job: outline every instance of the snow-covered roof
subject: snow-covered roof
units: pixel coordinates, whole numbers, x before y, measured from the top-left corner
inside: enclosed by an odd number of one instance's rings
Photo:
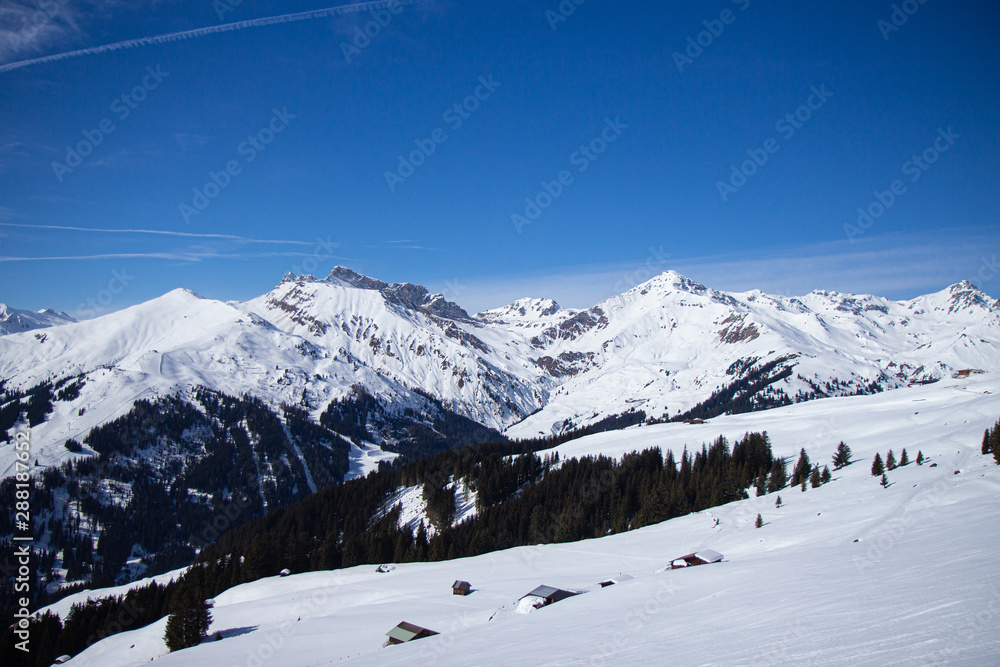
[[[723,558],[722,554],[713,550],[705,549],[697,552],[693,555],[701,560],[705,561],[707,563],[713,563],[721,561]]]
[[[521,598],[530,597],[539,597],[554,602],[576,595],[577,593],[545,585],[541,585]]]

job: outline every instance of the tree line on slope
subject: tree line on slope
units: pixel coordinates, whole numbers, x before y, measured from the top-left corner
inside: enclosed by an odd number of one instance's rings
[[[564,542],[625,531],[742,498],[759,479],[786,478],[784,460],[773,457],[767,434],[748,434],[732,446],[722,437],[692,453],[686,450],[678,458],[657,448],[625,455],[619,462],[604,456],[561,461],[555,456],[540,457],[534,452],[560,444],[554,438],[518,443],[493,443],[456,450],[394,469],[386,467],[364,478],[334,486],[228,532],[204,552],[185,576],[166,586],[151,585],[133,590],[122,597],[76,605],[60,628],[56,617],[42,617],[31,626],[52,639],[55,655],[77,653],[99,634],[115,630],[113,619],[122,614],[130,621],[119,629],[132,629],[185,609],[182,600],[204,600],[238,584],[277,574],[285,567],[297,572],[332,569],[367,563],[430,561],[479,554],[497,549],[543,542]],[[430,538],[422,526],[414,533],[398,526],[399,508],[385,508],[386,501],[401,486],[425,485],[441,490],[460,478],[479,493],[477,517],[456,526],[440,525]],[[50,664],[40,660],[5,664]]]

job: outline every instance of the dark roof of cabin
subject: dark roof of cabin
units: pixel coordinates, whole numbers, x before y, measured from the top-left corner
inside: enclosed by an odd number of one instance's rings
[[[577,593],[545,585],[541,585],[521,598],[532,596],[538,597],[549,600],[557,601],[576,595]]]
[[[403,621],[386,633],[386,635],[401,642],[408,642],[415,638],[420,634],[433,635],[439,634],[437,632],[424,628],[408,622]]]

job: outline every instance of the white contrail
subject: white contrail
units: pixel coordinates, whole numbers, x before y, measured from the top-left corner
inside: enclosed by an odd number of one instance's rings
[[[301,245],[314,245],[309,242],[290,240],[258,239],[235,235],[206,233],[197,233],[162,230],[132,229],[110,229],[55,225],[46,225],[19,223],[0,222],[0,226],[39,229],[118,234],[143,234],[162,235],[180,237],[209,238],[231,240],[246,243],[278,244]]]
[[[277,16],[254,19],[154,36],[126,40],[114,43],[0,65],[0,73],[6,72],[29,66],[122,49],[163,43],[200,37],[208,35],[270,25],[294,22],[382,8],[419,4],[429,0],[377,0]]]

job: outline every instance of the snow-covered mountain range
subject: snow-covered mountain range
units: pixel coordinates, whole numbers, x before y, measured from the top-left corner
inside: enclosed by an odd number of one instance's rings
[[[76,320],[67,314],[49,309],[38,311],[29,311],[10,308],[5,304],[0,303],[0,336],[63,324],[75,322]]]
[[[819,397],[871,392],[948,376],[960,369],[1000,370],[1000,303],[966,282],[909,301],[818,291],[796,298],[753,292],[731,293],[710,289],[671,271],[585,310],[563,309],[550,299],[521,299],[507,306],[473,315],[418,285],[383,282],[338,266],[326,279],[288,275],[270,292],[247,302],[220,302],[180,288],[154,300],[80,323],[47,310],[30,319],[20,311],[8,311],[19,321],[47,328],[0,336],[0,377],[7,391],[72,377],[83,380],[77,396],[56,404],[54,412],[34,429],[35,452],[44,466],[73,455],[61,447],[67,438],[81,440],[94,427],[127,412],[136,399],[181,393],[198,386],[234,395],[250,394],[273,406],[289,403],[305,404],[318,416],[332,399],[346,397],[359,384],[394,413],[423,408],[429,395],[454,412],[515,437],[548,435],[632,411],[644,411],[646,418],[675,417],[709,401],[725,406],[765,407]],[[9,445],[0,447],[4,463]]]

